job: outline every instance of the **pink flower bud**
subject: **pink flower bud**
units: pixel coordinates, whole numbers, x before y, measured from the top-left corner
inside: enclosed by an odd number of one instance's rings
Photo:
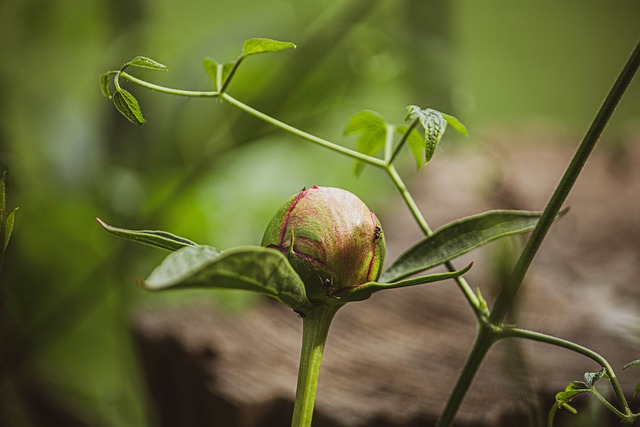
[[[374,213],[356,196],[348,191],[337,188],[315,186],[310,189],[304,189],[289,199],[277,212],[267,227],[261,245],[278,249],[289,258],[289,262],[304,281],[309,301],[323,301],[330,297],[339,296],[338,291],[344,288],[350,288],[371,281],[375,281],[380,275],[383,266],[385,254],[385,242],[379,222]]]

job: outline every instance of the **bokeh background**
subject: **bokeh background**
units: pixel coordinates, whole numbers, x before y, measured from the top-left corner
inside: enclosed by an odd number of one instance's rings
[[[396,199],[390,184],[378,171],[366,169],[358,179],[353,173],[353,162],[276,130],[219,102],[162,95],[126,85],[139,99],[148,124],[139,128],[127,122],[100,93],[98,75],[142,54],[170,66],[169,73],[141,70],[136,75],[167,86],[205,90],[211,85],[201,66],[206,55],[220,61],[236,59],[245,38],[264,37],[296,42],[297,50],[253,57],[244,63],[230,89],[232,95],[280,119],[328,139],[352,146],[341,134],[349,116],[364,109],[376,110],[392,122],[401,123],[407,105],[416,104],[457,115],[468,127],[472,136],[467,139],[448,133],[440,151],[471,150],[490,142],[493,134],[514,129],[544,129],[578,135],[585,131],[639,35],[640,3],[633,0],[601,1],[456,1],[286,0],[277,1],[133,0],[5,0],[0,3],[0,170],[6,170],[9,207],[20,206],[1,277],[0,426],[44,426],[25,398],[25,390],[35,390],[85,426],[150,426],[144,387],[130,332],[130,315],[140,304],[178,304],[192,299],[215,298],[238,308],[252,302],[242,293],[191,292],[151,295],[135,287],[135,279],[148,273],[166,254],[157,250],[124,242],[105,233],[95,222],[96,216],[121,227],[160,229],[221,248],[259,243],[265,224],[285,198],[305,185],[338,185],[359,194],[375,210],[388,211]],[[634,81],[606,132],[622,145],[638,127],[640,118],[640,82]],[[416,170],[408,157],[400,160],[402,172],[410,179]]]

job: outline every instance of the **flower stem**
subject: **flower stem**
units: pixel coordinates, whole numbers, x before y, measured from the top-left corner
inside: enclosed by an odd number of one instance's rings
[[[332,319],[340,305],[331,306],[319,306],[305,313],[303,320],[303,336],[294,409],[291,427],[310,427],[312,421],[319,373],[326,340]]]

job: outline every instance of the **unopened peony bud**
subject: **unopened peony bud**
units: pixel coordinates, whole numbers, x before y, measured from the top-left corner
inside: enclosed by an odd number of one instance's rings
[[[376,280],[380,275],[383,266],[385,254],[385,242],[379,222],[374,213],[356,196],[348,191],[337,188],[315,186],[310,189],[304,189],[289,199],[277,212],[267,227],[261,245],[278,249],[289,258],[289,262],[304,281],[309,301],[322,301],[339,294],[340,289],[351,288],[360,284]]]

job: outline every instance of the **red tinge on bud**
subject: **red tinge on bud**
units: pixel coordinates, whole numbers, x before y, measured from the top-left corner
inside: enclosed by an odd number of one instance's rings
[[[261,245],[278,249],[288,257],[290,263],[305,283],[308,298],[312,301],[324,300],[335,295],[340,289],[353,287],[366,282],[377,280],[382,270],[385,254],[385,242],[379,222],[374,213],[354,194],[338,188],[314,186],[310,189],[304,189],[292,197],[280,208],[267,227]]]

